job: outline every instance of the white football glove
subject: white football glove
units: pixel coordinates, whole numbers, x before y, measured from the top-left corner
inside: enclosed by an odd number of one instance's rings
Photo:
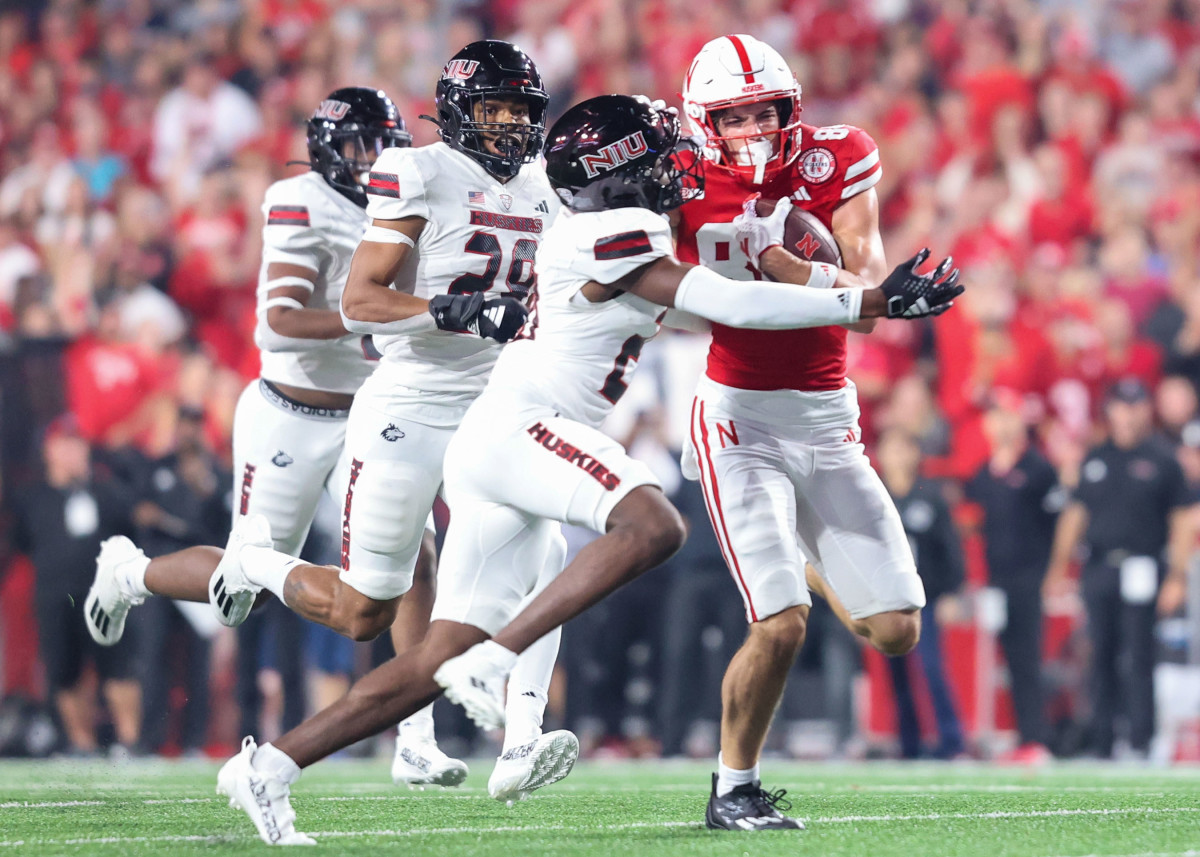
[[[783,246],[785,222],[792,206],[791,200],[786,197],[779,200],[771,214],[764,218],[757,215],[755,208],[759,195],[755,194],[744,202],[743,212],[732,221],[736,231],[736,240],[743,251],[754,265],[758,266],[760,255],[772,246]]]

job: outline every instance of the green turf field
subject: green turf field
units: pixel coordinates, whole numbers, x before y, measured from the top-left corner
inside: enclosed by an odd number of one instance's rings
[[[847,766],[765,763],[768,785],[786,787],[809,830],[797,833],[716,833],[701,827],[710,766],[687,762],[582,763],[568,779],[509,809],[487,797],[483,787],[491,764],[479,760],[463,789],[411,793],[391,787],[383,762],[328,762],[310,770],[292,792],[299,829],[313,834],[327,854],[484,855],[510,857],[541,855],[766,857],[787,854],[934,857],[941,855],[987,855],[991,857],[1079,857],[1086,855],[1200,856],[1200,769],[1162,770],[1072,764],[1034,772],[970,764],[930,765],[871,764]],[[258,853],[263,848],[247,818],[214,796],[216,765],[195,762],[75,763],[61,762],[15,763],[0,763],[0,855],[168,855]]]

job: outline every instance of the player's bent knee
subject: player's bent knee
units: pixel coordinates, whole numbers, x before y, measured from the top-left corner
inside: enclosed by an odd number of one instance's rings
[[[342,634],[357,642],[367,642],[375,639],[390,628],[395,618],[398,600],[378,601],[368,598],[350,587],[343,584],[339,589],[334,609],[333,625]]]
[[[757,646],[769,649],[772,659],[794,659],[805,642],[807,630],[807,610],[801,607],[793,607],[752,624],[750,632],[752,638]]]
[[[869,617],[867,621],[870,629],[870,642],[883,654],[894,657],[905,655],[914,649],[920,637],[920,613],[915,612],[891,612]]]
[[[686,524],[677,510],[657,487],[639,486],[617,504],[608,520],[608,531],[621,530],[636,538],[639,550],[644,553],[651,566],[664,562],[681,548],[687,536]]]

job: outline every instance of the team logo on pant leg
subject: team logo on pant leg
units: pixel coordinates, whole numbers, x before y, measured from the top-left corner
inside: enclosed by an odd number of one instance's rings
[[[294,459],[280,449],[271,459],[272,463],[277,467],[284,468],[295,462]]]
[[[405,437],[406,433],[390,422],[388,426],[381,431],[381,437],[388,442],[394,442]]]

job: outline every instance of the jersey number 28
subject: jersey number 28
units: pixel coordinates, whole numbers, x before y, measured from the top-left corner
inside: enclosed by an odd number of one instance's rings
[[[504,262],[504,252],[496,235],[488,232],[474,232],[464,248],[466,252],[488,257],[484,274],[463,274],[450,283],[449,294],[465,294],[490,290]],[[534,257],[538,242],[527,238],[517,239],[512,251],[512,256],[505,281],[511,292],[520,297],[524,297],[535,283]]]

